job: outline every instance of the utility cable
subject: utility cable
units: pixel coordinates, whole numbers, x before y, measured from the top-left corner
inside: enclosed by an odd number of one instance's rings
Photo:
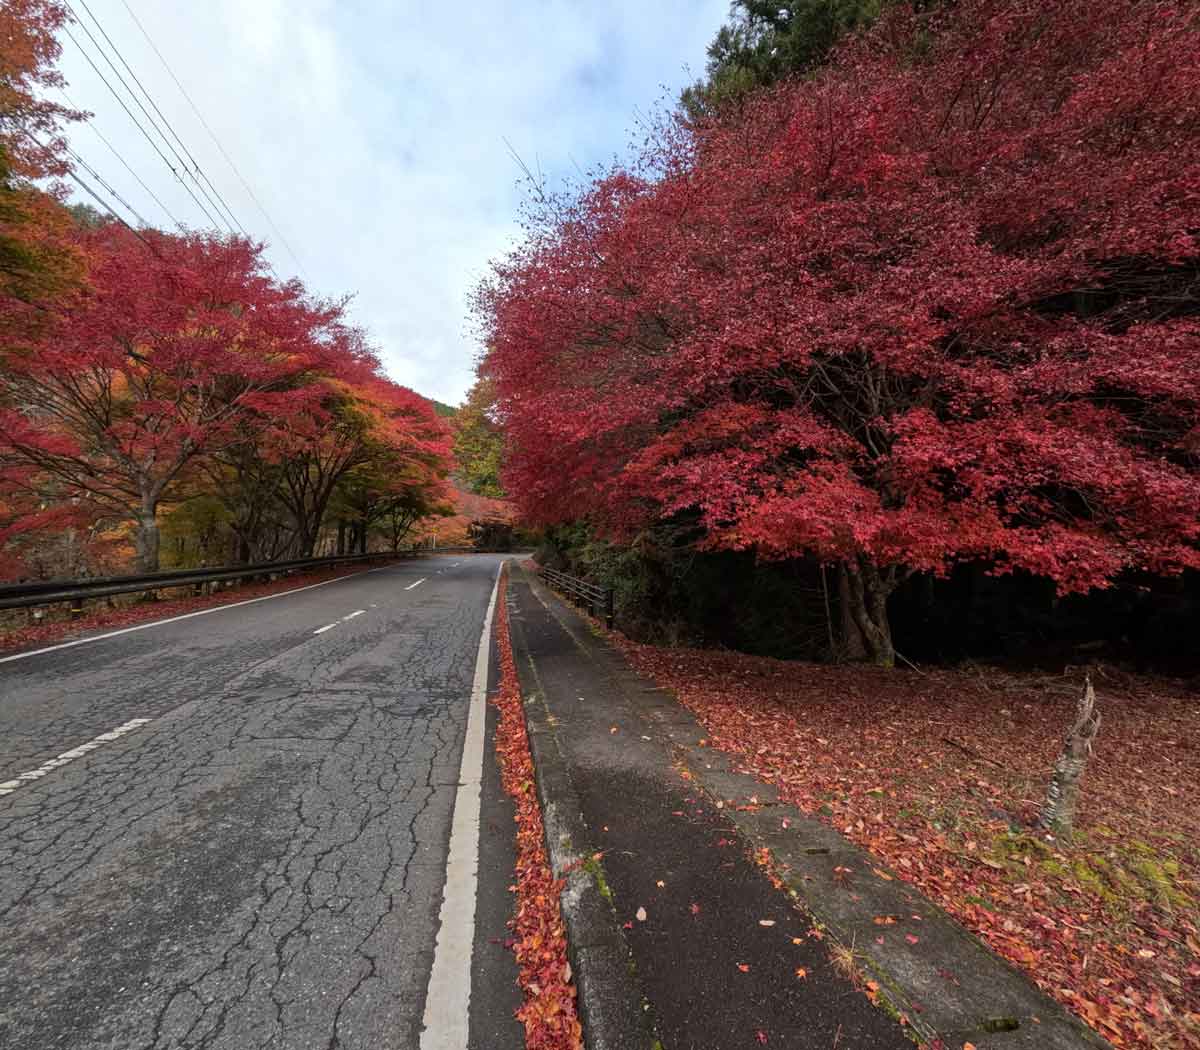
[[[62,28],[68,37],[84,57],[139,130],[200,209],[214,229],[220,225],[212,216],[206,208],[148,132],[120,95],[104,75],[89,54],[78,42],[65,23]],[[107,57],[101,50],[101,54],[116,73],[117,72]],[[134,101],[145,111],[135,96]],[[86,33],[88,27],[83,26]]]
[[[244,236],[249,236],[218,191],[201,168],[198,162],[131,67],[88,5],[87,0],[77,0],[86,12],[124,68],[150,104],[158,117],[187,157],[192,167],[190,169],[176,151],[176,156],[212,206],[227,219],[226,224],[233,233],[233,226],[237,226]],[[212,192],[211,196],[200,183],[197,175],[202,178]]]
[[[109,215],[136,237],[140,241],[155,255],[161,257],[155,247],[135,228],[75,172],[72,168],[68,168],[66,174],[96,201],[104,210]],[[25,134],[42,149],[49,149],[46,145],[39,140],[29,131],[25,130]]]
[[[299,270],[304,274],[304,269],[296,254],[228,153],[179,79],[127,1],[122,0],[123,5],[178,88],[251,199],[280,241]]]
[[[96,182],[131,213],[139,222],[143,228],[150,228],[151,224],[117,191],[104,178],[101,174],[72,148],[67,146],[67,151],[75,161],[87,171]]]
[[[176,227],[186,234],[187,229],[176,217],[145,181],[140,177],[136,171],[96,126],[93,121],[86,121],[89,127],[114,155],[143,189],[158,205]],[[73,110],[80,110],[60,88],[59,93]]]

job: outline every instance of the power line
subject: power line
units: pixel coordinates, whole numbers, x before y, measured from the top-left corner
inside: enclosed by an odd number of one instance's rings
[[[145,181],[138,174],[124,157],[100,131],[92,121],[86,121],[89,127],[121,163],[143,189],[159,206],[168,217],[182,232],[186,232],[186,227],[176,217]],[[59,93],[74,111],[79,109],[60,88]]]
[[[137,238],[153,254],[161,258],[160,254],[155,246],[150,243],[139,231],[132,226],[105,201],[72,170],[68,170],[67,174],[98,202],[105,211]]]
[[[177,86],[201,124],[207,132],[249,196],[277,236],[300,271],[304,274],[304,268],[284,236],[256,195],[203,116],[201,112],[127,1],[122,0],[123,5]]]
[[[86,192],[114,219],[128,230],[154,254],[158,256],[159,252],[137,229],[132,226],[105,200],[75,172],[72,168],[68,168],[66,174],[72,179]],[[49,149],[39,139],[26,129],[23,133],[43,150]],[[140,221],[145,222],[131,207],[130,210]],[[68,151],[78,158],[68,147]]]
[[[70,146],[66,146],[67,151],[77,163],[83,167],[107,192],[121,204],[137,219],[143,228],[149,228],[151,224],[110,185],[98,171],[74,150]]]
[[[198,162],[130,66],[89,7],[86,0],[78,0],[123,66],[152,107],[163,124],[186,155],[192,166],[190,170],[180,157],[180,162],[209,202],[219,212],[223,211],[228,220],[227,224],[233,233],[232,227],[236,225],[244,236],[249,236],[233,214],[227,203],[203,171]],[[202,178],[212,192],[211,197],[201,184],[197,175]]]
[[[220,225],[211,215],[186,181],[182,179],[175,167],[147,131],[116,90],[104,75],[88,53],[78,42],[65,23],[62,28],[68,37],[84,57],[107,88],[165,164],[198,206],[214,229]],[[123,79],[102,50],[97,44],[97,48],[124,85]],[[134,95],[134,100],[145,113],[144,108]],[[87,27],[82,25],[84,32],[88,32]],[[96,42],[89,32],[89,38]]]

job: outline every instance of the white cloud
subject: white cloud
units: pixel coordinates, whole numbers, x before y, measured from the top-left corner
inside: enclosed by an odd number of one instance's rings
[[[352,316],[371,332],[391,376],[431,396],[457,402],[471,381],[474,346],[466,325],[467,296],[490,259],[517,236],[518,176],[504,140],[554,179],[624,152],[638,110],[646,111],[665,93],[673,95],[703,63],[705,46],[726,14],[727,0],[589,3],[585,0],[445,5],[311,0],[222,0],[208,5],[128,0],[301,261],[308,285],[320,294],[356,293]],[[213,145],[119,0],[88,0],[92,11],[244,225],[254,236],[272,242],[269,254],[279,273],[291,276],[297,267]],[[73,103],[96,113],[95,123],[178,218],[193,226],[204,225],[203,215],[110,96],[71,41],[64,40],[63,68]],[[148,220],[166,225],[169,220],[87,127],[70,135],[77,148]],[[95,57],[91,43],[76,25],[70,31]],[[87,26],[99,37],[85,10],[76,5]]]

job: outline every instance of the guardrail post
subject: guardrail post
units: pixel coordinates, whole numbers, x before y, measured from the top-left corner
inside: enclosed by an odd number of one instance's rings
[[[615,614],[614,589],[610,587],[605,589],[605,619],[607,629],[611,630],[614,628]]]
[[[70,614],[71,619],[79,619],[83,614],[83,607],[81,599],[75,599],[71,601]]]

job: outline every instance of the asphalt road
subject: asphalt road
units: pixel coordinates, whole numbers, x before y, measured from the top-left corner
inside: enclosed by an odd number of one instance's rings
[[[129,1050],[175,1048],[388,1050],[420,1046],[477,650],[500,558],[471,554],[405,562],[302,591],[0,664],[0,783],[41,768],[46,773],[0,795],[0,1047]],[[503,948],[512,874],[512,814],[500,793],[492,757],[490,716],[485,741],[478,886],[470,981],[435,1013],[469,1013],[469,1047],[504,1050],[524,1043],[511,1013],[518,1002],[511,957]],[[45,764],[93,740],[97,745],[48,770]]]

